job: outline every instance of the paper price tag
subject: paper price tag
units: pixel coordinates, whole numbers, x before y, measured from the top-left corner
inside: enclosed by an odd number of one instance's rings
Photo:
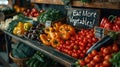
[[[95,37],[98,38],[103,38],[104,36],[104,29],[103,28],[95,27]]]
[[[45,23],[45,27],[51,27],[51,21],[46,21]]]

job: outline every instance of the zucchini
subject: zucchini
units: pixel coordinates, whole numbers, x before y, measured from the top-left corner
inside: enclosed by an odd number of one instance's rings
[[[88,54],[93,50],[99,50],[100,47],[107,45],[113,42],[113,41],[112,37],[108,36],[105,36],[105,37],[97,42],[91,47],[87,50],[86,54]]]
[[[40,62],[44,62],[43,58],[37,54],[34,55]]]
[[[33,60],[33,58],[32,58],[26,62],[27,65],[31,65],[30,64]]]
[[[85,53],[88,54],[93,50],[99,50],[100,48],[100,47],[109,45],[110,43],[114,43],[113,42],[117,37],[119,33],[115,32],[109,32],[111,33],[107,33],[109,34],[107,35],[103,38],[97,42],[89,49],[87,49],[89,50]]]
[[[37,60],[33,65],[33,67],[38,67],[40,61]]]
[[[38,60],[37,59],[33,59],[30,64],[30,67],[33,67],[34,63]]]

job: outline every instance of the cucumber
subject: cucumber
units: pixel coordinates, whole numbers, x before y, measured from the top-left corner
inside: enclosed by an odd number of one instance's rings
[[[37,60],[33,65],[33,67],[38,67],[40,61]]]
[[[33,67],[34,63],[38,60],[37,59],[33,59],[30,64],[30,67]]]
[[[31,61],[33,61],[33,58],[32,58],[25,63],[28,65],[30,65]]]
[[[44,62],[43,58],[37,54],[34,55],[40,62]]]

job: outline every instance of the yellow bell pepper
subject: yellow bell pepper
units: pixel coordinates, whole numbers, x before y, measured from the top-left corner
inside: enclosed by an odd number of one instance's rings
[[[24,23],[20,22],[19,22],[15,28],[14,27],[13,34],[20,36],[22,36],[23,35],[25,31],[23,27],[24,25]]]
[[[29,22],[25,22],[27,23],[24,23],[24,30],[26,30],[26,31],[30,29],[30,27],[34,26]]]

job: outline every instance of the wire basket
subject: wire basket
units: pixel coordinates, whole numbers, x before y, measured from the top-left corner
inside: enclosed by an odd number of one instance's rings
[[[31,58],[17,58],[13,57],[11,51],[9,55],[10,57],[13,61],[15,63],[19,66],[17,67],[28,67],[26,63],[26,61],[30,59]]]

